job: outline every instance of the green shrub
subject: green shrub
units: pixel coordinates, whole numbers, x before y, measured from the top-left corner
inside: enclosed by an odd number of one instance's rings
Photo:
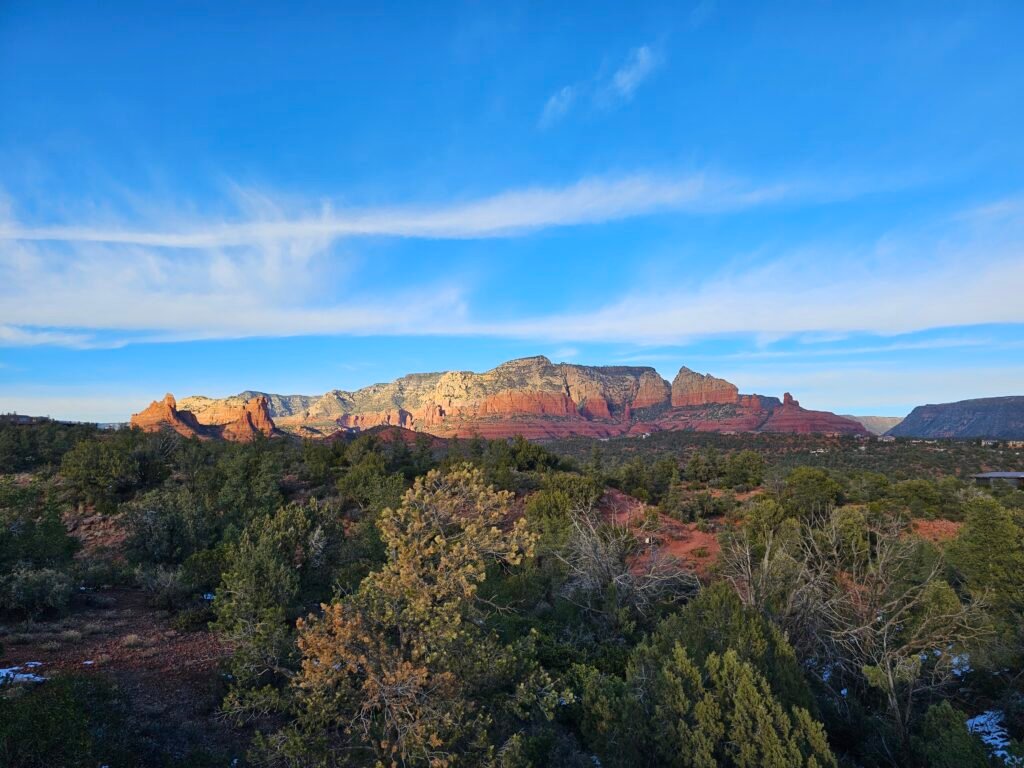
[[[984,746],[979,738],[969,732],[965,723],[966,717],[964,713],[953,708],[947,700],[929,707],[923,719],[920,733],[913,738],[913,747],[922,763],[930,768],[985,768],[989,763]]]
[[[69,561],[77,546],[77,541],[69,535],[61,519],[55,495],[50,487],[36,481],[27,486],[19,486],[10,478],[0,477],[0,573],[17,565],[30,565],[37,568],[58,566]]]
[[[82,561],[76,561],[71,570],[74,580],[82,586],[91,589],[99,589],[115,586],[137,586],[136,570],[128,564],[107,558],[97,559],[90,559]]]
[[[94,677],[65,676],[52,678],[40,685],[21,686],[0,698],[0,764],[8,768],[94,768],[99,765],[120,768],[138,765],[127,740],[128,729],[124,727],[126,703],[119,691],[108,683]]]
[[[189,586],[183,578],[180,568],[158,566],[153,568],[140,568],[138,575],[139,582],[146,591],[150,593],[150,600],[153,606],[167,610],[175,610],[186,603],[191,593]]]
[[[213,549],[203,550],[192,554],[183,564],[181,570],[181,575],[184,582],[193,593],[212,592],[219,585],[223,573],[227,568],[227,548],[222,545]]]
[[[67,608],[74,589],[73,583],[67,574],[53,569],[38,569],[18,568],[0,581],[0,607],[8,611],[25,614],[31,618],[35,618],[49,611],[62,612]]]
[[[190,606],[183,609],[176,614],[172,622],[172,626],[177,630],[190,632],[205,629],[209,623],[216,618],[212,606],[208,603],[204,602],[203,604]]]

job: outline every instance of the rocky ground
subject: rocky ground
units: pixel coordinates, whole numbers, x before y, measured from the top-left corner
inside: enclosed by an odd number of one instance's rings
[[[218,753],[244,753],[244,748],[218,715],[218,705],[223,692],[219,666],[228,651],[208,629],[186,631],[175,627],[168,612],[151,607],[148,594],[138,589],[112,588],[78,593],[69,614],[59,619],[0,624],[0,642],[4,646],[0,668],[20,668],[45,678],[57,673],[100,675],[115,683],[129,700],[131,723],[144,738],[163,744],[181,755],[197,749]]]

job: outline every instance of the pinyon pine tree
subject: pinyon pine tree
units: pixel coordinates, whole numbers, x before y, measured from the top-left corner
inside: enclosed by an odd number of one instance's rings
[[[416,481],[397,509],[384,509],[379,524],[389,561],[379,570],[369,575],[353,595],[322,607],[323,614],[299,622],[299,647],[303,663],[293,685],[298,711],[296,725],[264,741],[263,747],[294,764],[329,765],[363,763],[374,756],[380,765],[445,767],[464,759],[478,765],[491,755],[487,731],[494,719],[483,703],[495,689],[513,687],[509,698],[529,698],[529,691],[537,691],[536,702],[549,711],[557,698],[544,674],[535,668],[524,673],[514,648],[502,644],[486,627],[487,606],[478,598],[478,586],[485,580],[489,564],[515,565],[532,552],[535,537],[527,532],[525,520],[509,523],[512,494],[487,487],[480,471],[467,465],[444,474],[434,470]]]

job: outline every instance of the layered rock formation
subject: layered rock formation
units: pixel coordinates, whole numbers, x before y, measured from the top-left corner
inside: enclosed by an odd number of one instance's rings
[[[192,412],[185,410],[179,412],[174,396],[168,392],[162,400],[153,402],[144,410],[131,416],[130,422],[131,426],[150,432],[170,430],[186,437],[210,437],[196,418]]]
[[[229,398],[224,401],[216,401],[205,398],[212,406],[198,414],[183,407],[179,408],[172,394],[167,394],[162,401],[154,401],[147,408],[131,417],[130,426],[150,432],[171,430],[185,437],[196,437],[200,439],[221,438],[237,442],[250,442],[259,436],[268,437],[280,434],[270,414],[268,398],[262,395],[243,400],[236,398]]]
[[[842,434],[853,423],[857,424],[863,431],[867,431],[860,423],[830,412],[807,410],[802,408],[797,401],[788,392],[784,394],[782,406],[772,409],[768,418],[761,426],[759,431],[766,432],[807,434],[814,433],[831,433]]]
[[[1024,395],[975,399],[943,404],[932,404],[916,407],[900,424],[889,430],[888,434],[894,436],[928,438],[953,438],[1024,439]]]
[[[242,408],[237,418],[223,425],[222,430],[222,436],[226,439],[238,442],[248,442],[256,439],[258,435],[269,438],[275,434],[276,428],[272,418],[269,413],[268,400],[265,396],[258,396],[247,401]]]
[[[492,439],[520,434],[531,440],[572,436],[606,437],[668,429],[720,432],[767,431],[867,434],[859,423],[830,413],[804,410],[795,400],[743,394],[730,382],[683,367],[670,385],[651,367],[556,365],[544,356],[513,360],[484,373],[454,371],[408,375],[388,383],[375,384],[353,392],[334,390],[319,396],[283,395],[249,392],[220,400],[196,396],[182,400],[180,413],[189,412],[201,427],[217,427],[228,437],[252,432],[249,427],[235,427],[248,404],[258,399],[271,424],[301,436],[329,436],[341,430],[363,431],[377,427],[396,427],[443,437],[480,435]],[[253,422],[252,429],[267,433]]]
[[[739,400],[738,387],[726,380],[714,377],[709,374],[699,374],[684,366],[679,371],[672,383],[671,390],[671,403],[673,407],[680,407],[713,404],[736,404]]]

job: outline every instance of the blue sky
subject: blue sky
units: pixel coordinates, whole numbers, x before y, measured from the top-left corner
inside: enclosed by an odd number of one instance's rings
[[[1024,5],[1014,2],[789,3],[717,2],[542,4],[394,3],[373,11],[355,3],[6,2],[0,13],[0,410],[117,421],[164,393],[224,395],[251,388],[286,393],[349,389],[414,371],[454,368],[483,370],[511,357],[537,353],[572,363],[654,365],[669,379],[682,364],[730,378],[745,392],[792,393],[806,406],[860,414],[903,414],[916,404],[1024,392],[1024,51]]]

